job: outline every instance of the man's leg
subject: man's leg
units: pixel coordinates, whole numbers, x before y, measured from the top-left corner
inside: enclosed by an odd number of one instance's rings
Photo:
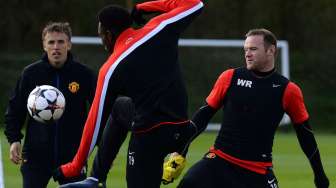
[[[118,97],[115,102],[113,106],[112,113],[110,118],[104,129],[102,137],[98,147],[98,150],[93,162],[92,171],[90,177],[85,180],[81,182],[69,184],[62,186],[62,188],[93,187],[98,187],[98,182],[105,184],[107,175],[116,156],[122,144],[126,138],[128,130],[130,129],[135,113],[135,108],[131,98],[127,97]]]
[[[21,171],[23,180],[23,188],[46,188],[51,177],[51,175],[50,171],[46,170],[46,169],[39,166],[27,164],[24,163],[21,167]]]
[[[181,122],[181,123],[172,125],[170,124],[162,125],[157,128],[147,132],[133,132],[130,141],[128,150],[127,173],[127,182],[128,188],[159,188],[162,180],[163,164],[166,155],[174,151],[181,150],[185,147],[185,141],[184,135],[188,128],[189,122]]]
[[[137,135],[132,134],[128,150],[127,167],[127,172],[126,176],[128,188],[160,188],[163,166],[164,158],[166,154],[161,151],[166,146],[163,146],[158,135],[149,134]],[[161,139],[165,139],[163,136]]]
[[[110,168],[122,144],[126,138],[128,130],[130,129],[135,113],[135,108],[131,98],[127,97],[118,97],[115,102],[113,106],[112,113],[109,123],[105,127],[101,141],[99,145],[98,152],[94,160],[91,176],[97,178],[101,182],[105,182]]]
[[[180,182],[178,186],[178,188],[215,188],[215,180],[216,178],[214,174],[214,169],[211,168],[211,163],[212,162],[207,159],[202,159],[192,166],[187,172],[183,178]]]
[[[245,183],[245,187],[252,188],[279,188],[277,179],[271,167],[268,168],[266,174],[259,174],[245,169],[239,168],[241,167],[236,167],[236,176],[233,178],[231,179],[234,179],[241,184]]]

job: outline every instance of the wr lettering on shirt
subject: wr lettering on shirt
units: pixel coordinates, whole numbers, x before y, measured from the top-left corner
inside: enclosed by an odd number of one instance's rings
[[[238,79],[237,84],[239,86],[247,87],[252,88],[252,81],[240,79]]]

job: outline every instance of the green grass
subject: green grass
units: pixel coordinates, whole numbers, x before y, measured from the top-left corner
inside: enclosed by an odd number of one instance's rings
[[[296,139],[295,134],[291,133],[280,133],[276,135],[273,151],[274,159],[274,166],[276,175],[280,183],[279,186],[283,188],[314,188],[312,172],[308,162],[300,148]],[[321,134],[317,134],[316,138],[318,142],[321,153],[324,166],[331,183],[330,188],[336,187],[336,152],[335,147],[336,139],[336,135]],[[13,164],[9,161],[8,154],[9,149],[6,140],[1,132],[1,137],[3,160],[5,184],[7,188],[11,188],[22,187],[22,182],[19,167]],[[126,162],[125,164],[127,146],[124,144],[117,159],[114,164],[112,169],[109,174],[107,185],[111,188],[126,188],[125,177],[125,172]],[[195,140],[190,149],[187,166],[184,172],[194,163],[199,160],[213,142],[216,136],[214,133],[205,133]],[[51,180],[48,187],[52,188],[58,186]],[[176,183],[165,186],[160,186],[166,188],[171,188],[176,187]]]

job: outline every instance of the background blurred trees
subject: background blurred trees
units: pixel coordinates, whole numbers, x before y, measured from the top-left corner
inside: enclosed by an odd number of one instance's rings
[[[186,36],[204,38],[242,38],[246,31],[252,28],[263,27],[271,29],[280,39],[289,40],[292,48],[297,49],[305,48],[314,49],[319,49],[329,47],[334,44],[336,38],[335,34],[336,28],[334,22],[336,14],[336,1],[332,0],[322,0],[318,1],[310,0],[299,1],[283,0],[210,0],[205,2],[206,8],[199,20],[189,28]],[[1,29],[0,33],[1,39],[1,47],[9,50],[12,48],[21,49],[27,46],[35,45],[40,37],[40,32],[43,26],[49,21],[54,21],[58,20],[70,22],[76,35],[96,35],[96,12],[105,5],[112,3],[118,4],[124,6],[132,6],[134,3],[143,1],[127,0],[112,0],[114,1],[100,0],[91,1],[85,0],[51,0],[49,1],[37,0],[30,1],[26,0],[7,0],[6,5],[3,4],[0,9],[0,14],[2,18],[0,22]]]
[[[336,98],[334,97],[336,93],[335,64],[336,55],[335,51],[336,47],[336,0],[304,0],[300,1],[280,0],[205,0],[205,8],[203,13],[186,32],[183,37],[188,38],[241,39],[249,29],[263,27],[269,29],[275,33],[278,39],[289,41],[291,60],[291,71],[292,79],[300,84],[304,91],[309,110],[316,124],[321,124],[335,130],[332,125],[336,123]],[[2,93],[0,97],[1,113],[5,108],[9,88],[13,87],[13,83],[24,65],[31,63],[31,57],[35,57],[41,53],[41,30],[48,21],[68,21],[72,25],[73,35],[96,36],[97,28],[96,14],[105,4],[114,3],[131,8],[132,4],[143,1],[127,0],[97,0],[93,1],[85,0],[51,0],[47,1],[37,0],[5,0],[0,8],[0,75],[10,77],[8,80],[0,79],[0,86]],[[12,62],[23,61],[22,66],[16,65],[10,69]]]

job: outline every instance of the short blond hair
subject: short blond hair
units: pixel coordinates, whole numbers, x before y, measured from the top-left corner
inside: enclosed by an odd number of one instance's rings
[[[49,22],[44,28],[42,32],[42,41],[43,41],[47,33],[53,32],[57,32],[64,33],[66,34],[70,42],[72,35],[72,31],[69,23],[67,22]]]

